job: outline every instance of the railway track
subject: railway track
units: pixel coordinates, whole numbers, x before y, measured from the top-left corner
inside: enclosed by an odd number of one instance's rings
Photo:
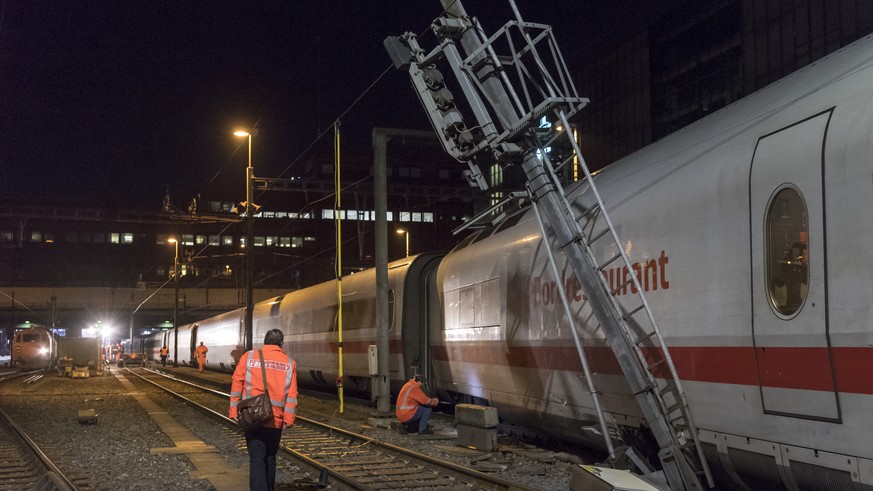
[[[315,475],[320,475],[319,482],[334,489],[378,490],[385,489],[529,490],[534,488],[508,481],[459,465],[382,442],[366,436],[298,415],[295,426],[283,433],[281,450]],[[133,375],[158,387],[234,427],[235,423],[223,414],[229,395],[220,391],[190,382],[156,371],[144,368],[140,371],[127,370]],[[207,393],[210,400],[195,401],[180,393],[192,389],[198,391],[198,399]]]
[[[23,490],[58,491],[73,491],[81,489],[91,489],[88,479],[65,475],[55,463],[40,448],[36,442],[0,407],[0,491]],[[34,372],[7,373],[0,377],[0,384],[14,378],[25,377],[24,383],[30,383],[42,377],[42,371]]]

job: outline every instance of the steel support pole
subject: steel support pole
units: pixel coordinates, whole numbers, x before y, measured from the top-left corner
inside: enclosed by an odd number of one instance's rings
[[[178,309],[179,287],[179,242],[180,238],[177,238],[175,245],[174,268],[174,292],[173,315],[174,337],[174,360],[173,362],[174,366],[178,366]]]
[[[378,373],[375,379],[374,395],[377,401],[376,417],[391,417],[389,372],[388,311],[387,225],[387,174],[386,170],[387,148],[387,134],[375,127],[373,131],[374,159],[374,184],[375,224],[375,259],[376,275],[377,367]]]
[[[246,175],[246,232],[245,255],[245,280],[246,298],[245,321],[245,346],[247,351],[253,349],[253,268],[254,244],[254,209],[252,200],[253,188],[252,145],[252,137],[250,133],[248,136],[248,165]]]

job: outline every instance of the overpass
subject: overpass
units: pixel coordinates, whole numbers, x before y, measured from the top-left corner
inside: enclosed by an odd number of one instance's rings
[[[80,336],[83,329],[99,327],[110,329],[112,342],[129,337],[131,326],[131,316],[134,311],[132,322],[135,336],[149,330],[161,328],[172,328],[174,308],[173,299],[175,289],[171,286],[147,286],[142,284],[136,288],[80,287],[0,287],[0,327],[9,336],[14,328],[28,323],[63,329],[68,336]],[[221,288],[190,288],[179,288],[178,323],[182,325],[245,306],[245,289]],[[285,289],[253,289],[255,302],[286,293]]]

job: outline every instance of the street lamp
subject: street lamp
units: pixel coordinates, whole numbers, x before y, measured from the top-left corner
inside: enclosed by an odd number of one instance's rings
[[[173,323],[174,331],[174,366],[178,366],[178,308],[179,286],[179,244],[178,240],[174,238],[170,238],[167,242],[175,245],[175,251],[173,271],[174,289]]]
[[[405,252],[406,256],[404,257],[409,257],[409,233],[407,230],[403,229],[397,229],[396,232],[398,234],[404,234],[405,236]]]
[[[245,249],[245,277],[246,299],[245,324],[246,350],[253,349],[252,343],[253,329],[253,264],[254,224],[252,195],[253,189],[252,144],[253,131],[237,130],[233,134],[238,137],[248,137],[248,165],[246,171],[246,196],[245,219],[246,230]]]

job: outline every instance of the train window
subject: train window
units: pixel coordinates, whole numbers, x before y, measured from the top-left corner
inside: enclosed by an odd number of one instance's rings
[[[806,300],[809,282],[808,255],[808,217],[806,204],[800,192],[795,187],[785,187],[774,194],[768,207],[765,225],[765,279],[771,306],[778,315],[788,317],[795,315],[800,309]]]

